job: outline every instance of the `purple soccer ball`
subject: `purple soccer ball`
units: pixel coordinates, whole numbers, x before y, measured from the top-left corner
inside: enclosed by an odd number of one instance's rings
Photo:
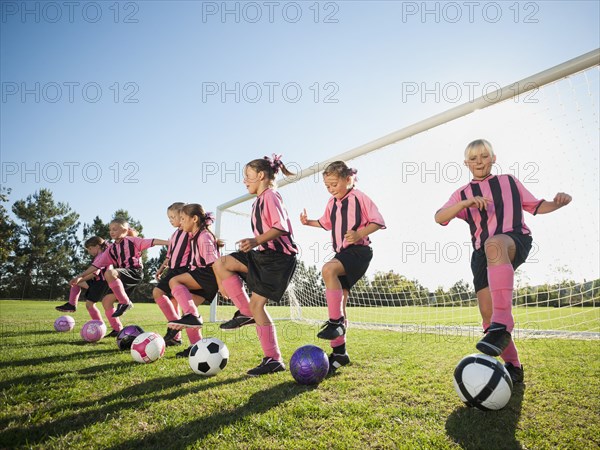
[[[117,345],[120,350],[130,350],[132,344],[136,337],[145,332],[140,326],[134,325],[130,325],[123,328],[118,334],[116,339]]]
[[[297,349],[292,356],[289,365],[292,376],[299,384],[308,385],[314,385],[319,383],[327,376],[329,369],[329,361],[327,355],[321,348],[314,345],[306,345]]]
[[[74,326],[75,326],[75,322],[74,318],[68,315],[64,315],[57,318],[54,323],[54,327],[56,331],[61,332],[65,332],[73,330]]]

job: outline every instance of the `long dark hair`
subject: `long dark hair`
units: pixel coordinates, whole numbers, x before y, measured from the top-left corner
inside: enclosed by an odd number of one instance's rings
[[[272,182],[274,181],[277,173],[278,173],[280,169],[282,173],[287,176],[292,176],[296,174],[287,169],[284,164],[281,160],[281,155],[277,155],[273,154],[272,158],[265,156],[261,159],[255,159],[247,163],[246,166],[254,169],[257,173],[264,172],[267,178]]]
[[[216,237],[212,231],[209,227],[214,222],[214,218],[213,214],[209,212],[205,212],[201,204],[191,203],[182,207],[181,212],[185,214],[190,217],[197,216],[199,220],[199,224],[200,232],[203,230],[207,230],[211,234],[215,240],[218,249],[224,246],[224,242]]]

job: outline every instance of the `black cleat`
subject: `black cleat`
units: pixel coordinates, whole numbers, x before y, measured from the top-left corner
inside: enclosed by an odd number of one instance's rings
[[[63,305],[59,306],[58,305],[55,309],[58,311],[63,312],[75,312],[77,308],[73,305],[72,305],[68,302]]]
[[[345,334],[346,330],[344,323],[344,317],[340,317],[342,318],[336,320],[330,319],[324,323],[321,329],[317,335],[317,337],[321,339],[332,340]]]
[[[342,354],[331,353],[329,356],[329,373],[330,375],[334,373],[341,367],[350,364],[350,359],[348,353]]]
[[[254,318],[249,316],[243,315],[239,310],[234,313],[233,318],[225,322],[220,325],[220,329],[227,330],[233,330],[249,324],[254,324],[255,322]]]
[[[105,338],[115,338],[117,337],[119,333],[118,331],[113,329],[110,333],[106,334]]]
[[[182,343],[181,339],[177,339],[176,337],[180,332],[179,330],[171,329],[172,328],[167,328],[167,332],[163,338],[167,347],[172,346],[177,346],[182,345]]]
[[[500,356],[503,351],[504,351],[511,341],[511,335],[507,330],[505,324],[496,323],[492,322],[485,332],[485,336],[476,344],[476,348],[483,353],[495,357]]]
[[[188,358],[191,350],[192,346],[187,347],[187,348],[180,352],[176,353],[176,358]]]
[[[247,374],[251,376],[258,376],[273,373],[284,371],[286,370],[285,364],[283,362],[275,360],[269,357],[264,357],[261,363],[256,367],[252,369],[248,370]]]
[[[134,304],[130,301],[129,303],[125,304],[119,304],[116,309],[117,310],[113,313],[112,317],[119,317],[123,315],[124,313],[133,308]]]
[[[509,362],[504,365],[510,376],[513,383],[513,384],[518,383],[523,383],[524,379],[524,371],[522,365],[521,367],[517,367],[512,364],[512,363]]]
[[[181,326],[185,328],[201,328],[203,325],[203,321],[201,317],[197,317],[191,314],[185,314],[182,318],[177,320],[169,321],[168,324],[171,325]]]

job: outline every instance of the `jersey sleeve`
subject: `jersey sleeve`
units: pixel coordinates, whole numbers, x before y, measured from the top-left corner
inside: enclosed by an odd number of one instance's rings
[[[373,223],[379,225],[381,229],[385,229],[386,227],[384,219],[374,202],[366,194],[362,193],[359,198],[359,200],[366,216],[367,224]]]
[[[133,242],[136,249],[140,252],[147,249],[152,247],[153,245],[154,239],[141,238],[137,237],[133,237],[131,238],[130,238]]]
[[[217,243],[211,233],[207,231],[203,231],[199,237],[197,243],[199,252],[202,257],[207,265],[214,263],[219,257],[219,253]]]
[[[460,192],[462,188],[453,193],[447,202],[440,208],[436,212],[436,213],[442,210],[455,205],[462,201],[461,197]],[[456,216],[458,218],[467,221],[467,214],[466,209],[462,209]],[[440,224],[440,225],[445,226],[449,223],[451,219],[450,220]]]
[[[277,229],[289,235],[292,231],[290,228],[287,213],[279,196],[273,192],[265,196],[262,214],[264,222],[271,228]]]
[[[329,232],[332,228],[331,217],[332,206],[334,201],[333,197],[328,203],[326,207],[326,209],[323,215],[318,221],[321,227]]]
[[[539,207],[544,200],[545,199],[537,199],[532,193],[528,191],[520,181],[516,178],[512,177],[516,184],[520,195],[523,209],[533,215],[536,215]]]
[[[116,263],[115,262],[110,255],[109,249],[108,249],[96,256],[92,263],[93,266],[99,269],[101,269],[109,266]]]

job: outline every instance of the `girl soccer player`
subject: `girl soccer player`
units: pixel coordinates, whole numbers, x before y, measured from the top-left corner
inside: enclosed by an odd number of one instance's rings
[[[327,302],[329,319],[323,326],[317,337],[331,341],[332,352],[329,357],[331,374],[340,367],[349,364],[350,360],[346,350],[346,337],[347,321],[346,306],[351,288],[366,272],[373,256],[368,236],[374,232],[385,227],[384,219],[371,199],[365,194],[354,187],[357,170],[350,168],[342,161],[336,161],[329,164],[323,172],[324,185],[331,195],[323,215],[319,220],[309,220],[305,209],[299,218],[303,225],[318,227],[331,231],[333,246],[335,253],[334,258],[323,266],[322,275],[325,285],[325,294]]]
[[[219,248],[223,246],[222,242],[215,237],[209,227],[213,222],[213,217],[211,213],[206,213],[200,204],[186,204],[181,210],[180,220],[182,230],[189,234],[190,246],[190,262],[189,269],[169,279],[169,288],[184,313],[183,317],[170,320],[168,326],[176,331],[185,327],[191,344],[186,350],[177,354],[178,357],[188,357],[192,345],[202,339],[200,329],[203,324],[196,305],[207,302],[211,303],[218,291],[218,285],[212,265],[220,257]],[[197,295],[195,300],[193,294]]]
[[[112,292],[102,299],[104,310],[113,330],[108,336],[116,336],[123,327],[118,317],[134,306],[128,296],[142,279],[142,264],[141,255],[142,251],[156,245],[168,245],[168,241],[153,239],[146,239],[135,237],[136,232],[130,228],[128,222],[121,218],[116,218],[109,225],[109,234],[114,241],[102,255],[87,269],[80,275],[71,280],[71,285],[77,284],[85,277],[100,268],[112,265],[114,267],[106,270],[105,277]],[[114,303],[118,299],[119,305],[115,311]]]
[[[220,325],[221,329],[234,329],[255,321],[257,334],[264,354],[262,362],[256,367],[247,372],[251,377],[285,370],[277,339],[275,325],[265,307],[269,299],[279,303],[295,271],[297,247],[293,239],[291,224],[281,196],[274,188],[276,174],[281,170],[286,175],[293,175],[285,166],[279,156],[273,155],[273,159],[267,157],[250,161],[244,168],[244,183],[249,193],[257,196],[252,208],[251,224],[254,237],[243,239],[238,242],[239,250],[218,260],[215,264],[215,272],[222,285],[224,295],[232,300],[239,310],[231,320]],[[252,295],[248,298],[240,277],[244,278]]]
[[[167,214],[169,221],[176,229],[170,239],[165,260],[159,268],[155,276],[159,282],[153,290],[153,298],[165,316],[167,320],[176,320],[180,319],[176,300],[172,295],[169,285],[169,281],[174,277],[187,272],[190,259],[189,232],[184,231],[181,227],[181,210],[185,204],[181,202],[176,202],[167,207]],[[181,332],[168,328],[164,338],[166,345],[171,346],[181,345]],[[166,276],[161,277],[165,269],[168,269]]]
[[[109,288],[104,275],[106,268],[102,267],[83,278],[78,284],[72,285],[70,289],[69,302],[56,308],[60,312],[72,312],[76,311],[79,298],[82,289],[85,289],[86,307],[92,319],[102,321],[101,315],[95,304],[102,299],[105,295],[109,293]],[[94,236],[85,241],[84,246],[88,252],[96,261],[108,247],[106,241],[100,237]]]
[[[471,260],[471,268],[485,335],[476,345],[478,350],[489,355],[502,357],[513,382],[523,382],[524,375],[516,347],[511,338],[514,322],[512,314],[512,299],[515,269],[525,262],[532,245],[531,231],[525,224],[523,210],[535,215],[550,213],[570,203],[572,197],[564,193],[558,193],[551,202],[537,199],[514,176],[506,174],[492,175],[491,169],[496,160],[492,146],[487,140],[479,139],[470,143],[464,152],[465,164],[474,176],[471,182],[455,191],[450,198],[435,214],[435,222],[446,226],[453,218],[457,217],[467,222],[470,227],[474,250]]]

